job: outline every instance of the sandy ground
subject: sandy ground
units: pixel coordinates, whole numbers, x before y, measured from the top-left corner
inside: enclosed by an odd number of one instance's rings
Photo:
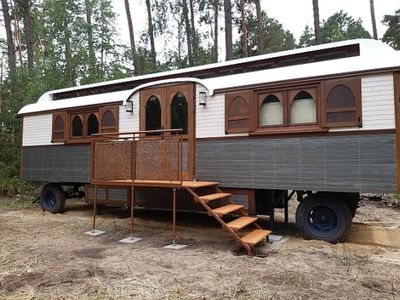
[[[130,235],[127,210],[109,207],[98,220],[98,227],[108,232],[100,237],[91,237],[83,234],[91,227],[91,210],[87,205],[69,204],[64,215],[53,215],[41,212],[37,205],[21,210],[0,209],[0,298],[15,299],[53,299],[64,298],[105,299],[109,298],[166,299],[232,299],[305,298],[400,299],[400,210],[392,209],[376,202],[364,202],[356,215],[348,242],[334,245],[318,241],[306,241],[299,237],[294,224],[295,201],[290,208],[290,221],[288,225],[278,224],[275,233],[284,235],[284,242],[262,245],[256,249],[257,257],[248,257],[218,225],[214,220],[207,216],[182,213],[178,215],[178,240],[189,247],[178,252],[161,248],[171,242],[171,214],[164,212],[138,211],[134,234],[144,240],[131,245],[122,245],[117,241]]]

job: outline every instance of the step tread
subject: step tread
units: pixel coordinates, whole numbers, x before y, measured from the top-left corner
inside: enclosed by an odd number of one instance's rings
[[[261,241],[266,237],[271,234],[271,231],[269,230],[260,229],[256,229],[241,237],[241,239],[242,241],[250,246],[253,246],[257,244]]]
[[[225,215],[238,210],[244,207],[243,205],[233,204],[227,204],[229,205],[222,206],[212,210],[212,211],[218,215]]]
[[[258,220],[257,218],[253,217],[244,216],[237,219],[226,224],[229,227],[235,231],[237,231]]]
[[[183,181],[182,184],[185,187],[195,189],[197,188],[210,187],[219,185],[219,182],[209,181]]]
[[[203,201],[207,202],[224,198],[231,196],[231,194],[229,193],[213,193],[215,194],[211,194],[198,197]]]

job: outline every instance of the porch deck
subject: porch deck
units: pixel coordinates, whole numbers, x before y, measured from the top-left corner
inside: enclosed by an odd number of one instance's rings
[[[153,187],[176,188],[189,188],[193,189],[207,187],[212,186],[216,186],[220,183],[212,181],[181,181],[159,180],[140,180],[124,179],[119,180],[92,180],[90,184],[97,186],[119,186],[136,187],[134,186],[141,187]]]

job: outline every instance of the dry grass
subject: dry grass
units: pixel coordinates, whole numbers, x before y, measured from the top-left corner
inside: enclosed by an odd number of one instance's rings
[[[347,298],[364,299],[368,298],[391,299],[399,298],[400,248],[371,244],[348,243],[333,245],[322,242],[301,240],[290,228],[282,227],[292,239],[282,244],[266,244],[256,250],[260,257],[250,258],[242,254],[228,235],[206,217],[194,217],[190,215],[178,215],[178,223],[186,225],[178,227],[179,241],[189,244],[188,248],[179,252],[167,251],[161,247],[171,242],[169,214],[155,215],[151,213],[139,212],[134,234],[145,239],[133,245],[123,245],[116,242],[129,234],[129,224],[122,210],[109,210],[98,220],[98,227],[107,230],[106,234],[96,238],[86,236],[82,233],[90,228],[90,209],[71,210],[61,216],[42,213],[37,207],[29,210],[15,211],[0,210],[0,298],[16,299],[229,299],[304,298]],[[364,206],[364,212],[372,216],[375,207]],[[399,214],[390,221],[400,220]]]

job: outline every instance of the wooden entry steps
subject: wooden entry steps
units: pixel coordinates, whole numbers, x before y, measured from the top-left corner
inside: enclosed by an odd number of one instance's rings
[[[232,235],[239,244],[245,248],[249,256],[253,256],[253,247],[264,240],[271,234],[271,231],[262,229],[256,222],[258,218],[248,216],[243,205],[236,204],[230,199],[231,193],[224,193],[217,187],[218,183],[214,182],[209,182],[209,184],[199,184],[195,187],[194,185],[190,186],[190,185],[185,186],[185,189],[193,196],[195,201],[199,203],[207,210],[209,215],[214,217],[222,226],[222,228]],[[236,212],[241,216],[230,222],[224,222],[223,216]],[[205,187],[215,189],[215,192],[204,195],[199,195],[199,191],[196,190]],[[217,200],[229,202],[215,208],[211,208],[210,204]],[[244,233],[239,232],[243,229],[248,227],[250,225],[256,228],[251,231]]]
[[[231,194],[222,192],[218,187],[219,183],[212,181],[177,181],[155,180],[94,180],[90,183],[95,186],[127,186],[131,188],[138,187],[151,187],[172,188],[175,196],[175,189],[180,188],[185,189],[193,196],[195,201],[199,203],[207,210],[209,215],[215,218],[221,224],[223,229],[227,231],[241,246],[245,248],[250,257],[253,253],[253,247],[267,238],[271,233],[271,231],[262,229],[256,222],[257,218],[248,216],[243,205],[235,204],[230,198]],[[241,217],[229,222],[224,222],[223,217],[235,212]],[[220,206],[212,208],[210,205],[217,200],[227,202]],[[199,192],[204,188],[208,190],[213,189],[213,192],[205,195],[200,195]],[[242,229],[247,229],[250,225],[256,228],[251,231],[241,232]],[[94,228],[96,212],[94,210],[93,227]],[[133,221],[133,210],[131,210],[131,218]],[[172,227],[175,228],[175,220]],[[175,229],[174,231],[174,241],[175,239]],[[174,209],[174,217],[175,215],[175,207]]]

